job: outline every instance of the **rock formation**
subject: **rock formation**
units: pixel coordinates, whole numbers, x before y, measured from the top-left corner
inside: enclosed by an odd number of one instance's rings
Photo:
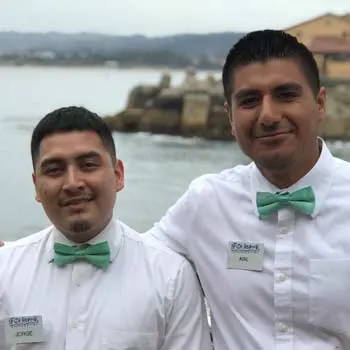
[[[204,79],[197,79],[195,68],[188,68],[184,80],[179,86],[171,87],[171,77],[169,73],[164,73],[160,80],[159,84],[155,86],[145,85],[136,86],[130,93],[125,110],[111,117],[104,118],[112,130],[131,132],[143,131],[154,133],[162,133],[189,136],[198,136],[213,139],[232,139],[228,119],[223,107],[224,103],[223,91],[221,81],[217,81],[211,73]],[[327,117],[321,126],[320,135],[326,138],[350,139],[350,81],[328,81],[323,82],[327,87]]]

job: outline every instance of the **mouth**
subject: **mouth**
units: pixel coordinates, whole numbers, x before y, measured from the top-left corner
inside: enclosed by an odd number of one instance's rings
[[[277,131],[269,133],[265,133],[259,134],[254,137],[257,139],[271,139],[285,136],[290,134],[293,132],[290,130],[287,130],[283,131]]]
[[[62,207],[73,207],[82,205],[89,202],[93,200],[93,197],[91,196],[88,196],[84,197],[78,197],[64,200],[60,201],[59,205]]]

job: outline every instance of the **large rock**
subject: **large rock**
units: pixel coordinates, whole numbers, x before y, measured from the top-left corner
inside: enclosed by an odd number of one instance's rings
[[[325,138],[344,139],[350,139],[350,84],[338,84],[340,85],[330,86],[327,89],[327,106],[326,111],[327,111],[325,120],[322,123],[320,129],[320,135]]]
[[[144,111],[143,116],[140,122],[139,126],[139,130],[142,131],[157,133],[175,134],[179,134],[180,130],[180,121],[181,117],[179,111],[172,109],[164,110],[157,108],[149,108]]]
[[[162,89],[158,86],[157,86],[140,85],[132,89],[129,95],[127,106],[127,108],[144,108],[149,101],[151,101],[158,95],[161,90]]]
[[[139,108],[131,108],[126,110],[112,117],[105,117],[104,119],[109,127],[113,130],[117,130],[127,132],[133,132],[138,131],[140,126],[140,122],[142,119],[144,114],[144,110]]]
[[[210,105],[210,95],[200,92],[189,92],[184,95],[184,105],[182,115],[181,126],[181,130],[184,135],[199,135],[204,133],[207,127],[207,122],[209,113]]]
[[[169,74],[164,74],[157,86],[140,85],[134,88],[130,93],[126,110],[114,116],[106,118],[108,124],[113,130],[130,131],[145,131],[159,133],[178,134],[188,136],[200,136],[212,139],[232,139],[229,122],[223,107],[225,101],[221,83],[210,76],[203,80],[197,79],[195,70],[189,69],[182,84],[175,87],[170,86],[171,78]],[[320,134],[325,138],[350,139],[350,82],[330,80],[321,81],[327,88],[327,117],[320,127]]]
[[[165,89],[160,93],[159,93],[157,97],[152,100],[152,103],[149,104],[151,107],[166,110],[175,110],[181,113],[183,106],[183,96],[181,92],[179,90],[169,88],[171,89]]]
[[[210,110],[208,120],[206,131],[204,136],[207,138],[214,139],[232,140],[234,138],[231,134],[231,129],[228,117],[226,112],[223,106],[217,105],[213,105]]]

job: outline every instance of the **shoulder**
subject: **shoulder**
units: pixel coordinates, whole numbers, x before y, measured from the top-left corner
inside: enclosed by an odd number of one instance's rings
[[[4,246],[0,248],[0,266],[3,265],[3,266],[8,264],[10,259],[12,261],[20,259],[22,255],[31,250],[35,250],[48,236],[51,231],[52,226],[36,233],[14,241],[8,242]],[[1,267],[0,270],[1,273]]]
[[[188,261],[182,256],[165,246],[165,244],[149,235],[141,234],[132,229],[124,223],[120,222],[120,224],[124,232],[124,236],[127,244],[132,245],[137,248],[145,260],[145,263],[148,264],[157,270],[164,270],[164,272],[176,274],[179,270],[184,268],[189,265]]]
[[[52,227],[52,226],[49,227],[44,229],[36,233],[27,236],[17,240],[13,241],[6,242],[5,247],[4,245],[4,250],[8,249],[12,249],[13,250],[35,245],[39,243],[43,239],[45,238],[47,234],[51,231]]]
[[[336,168],[342,170],[340,171],[344,171],[347,175],[350,169],[350,162],[344,160],[336,157],[332,158],[334,159],[336,166]]]
[[[32,234],[20,239],[13,241],[6,242],[6,243],[0,250],[0,255],[1,253],[2,252],[6,252],[19,250],[29,248],[27,247],[32,247],[39,244],[50,232],[52,228],[52,226],[49,227],[36,233]]]
[[[333,186],[335,186],[346,187],[343,189],[350,189],[349,185],[350,179],[350,164],[349,162],[339,158],[334,157],[334,162],[335,166],[333,168],[331,173]]]
[[[223,186],[228,185],[241,183],[244,178],[249,175],[251,164],[247,165],[238,165],[232,168],[226,169],[218,173],[212,174],[206,174],[199,177],[192,181],[189,187],[190,190],[195,190],[200,191],[206,188],[211,187]]]

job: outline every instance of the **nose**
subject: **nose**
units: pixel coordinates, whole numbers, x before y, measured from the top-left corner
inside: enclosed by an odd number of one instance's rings
[[[280,122],[281,118],[282,117],[281,112],[276,104],[270,96],[264,96],[263,100],[262,101],[260,113],[259,118],[260,123],[264,126],[269,127],[274,126]]]
[[[79,192],[85,187],[84,182],[80,171],[73,166],[71,166],[67,168],[64,180],[63,189],[65,191],[75,193],[75,192]]]

